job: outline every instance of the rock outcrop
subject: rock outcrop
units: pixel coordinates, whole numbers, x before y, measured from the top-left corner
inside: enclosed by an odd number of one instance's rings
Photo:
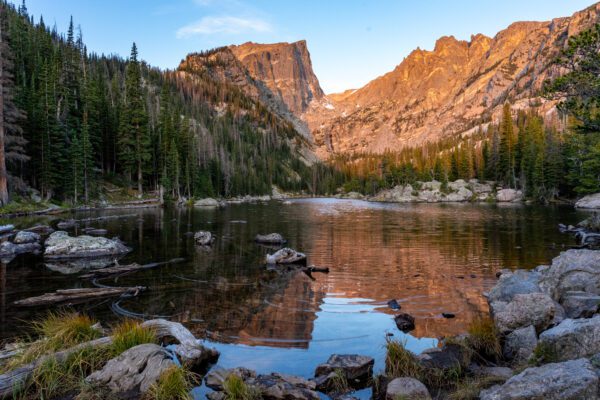
[[[600,209],[600,193],[597,193],[585,196],[577,201],[575,205],[576,208],[587,209]]]
[[[109,239],[101,237],[95,237],[84,235],[75,237],[69,236],[67,232],[61,231],[56,231],[49,236],[45,242],[44,258],[49,259],[60,259],[81,258],[98,257],[117,256],[125,254],[132,250],[126,246],[120,241],[116,239]]]

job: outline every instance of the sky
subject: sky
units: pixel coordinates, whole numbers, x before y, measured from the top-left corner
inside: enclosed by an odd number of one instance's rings
[[[415,48],[433,49],[436,39],[445,35],[452,35],[459,39],[469,40],[472,34],[481,33],[492,36],[515,21],[528,20],[549,20],[556,17],[567,16],[592,4],[592,0],[401,0],[122,0],[26,0],[27,9],[37,22],[42,14],[47,25],[55,24],[60,32],[66,32],[71,15],[80,28],[89,51],[108,54],[129,55],[132,42],[136,42],[141,57],[150,64],[165,69],[174,69],[188,53],[231,44],[239,44],[249,41],[261,43],[290,42],[306,39],[310,53],[314,70],[325,92],[329,93],[358,88],[375,78],[392,70]]]

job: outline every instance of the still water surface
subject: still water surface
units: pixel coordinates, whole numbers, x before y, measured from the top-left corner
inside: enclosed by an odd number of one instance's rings
[[[435,345],[439,337],[461,333],[472,319],[487,312],[487,304],[481,294],[495,283],[495,272],[501,268],[530,268],[547,263],[561,251],[574,244],[571,238],[558,232],[557,223],[575,223],[586,216],[569,208],[510,205],[434,204],[403,205],[327,199],[293,200],[289,205],[278,202],[233,205],[217,209],[157,209],[112,211],[124,218],[84,224],[109,230],[108,237],[118,236],[134,249],[120,263],[149,263],[182,257],[182,262],[99,282],[106,285],[144,285],[149,289],[136,298],[119,301],[106,300],[84,305],[82,309],[110,325],[121,315],[149,318],[160,316],[181,322],[222,353],[218,364],[224,367],[244,366],[263,372],[277,371],[311,377],[316,365],[333,353],[356,353],[375,356],[377,371],[383,367],[385,337],[387,333],[406,341],[408,348],[416,352]],[[91,286],[91,282],[78,278],[79,267],[45,264],[40,257],[24,256],[0,267],[0,338],[7,339],[23,333],[23,321],[47,310],[26,311],[10,305],[13,301],[57,289]],[[256,233],[279,232],[287,238],[289,246],[307,254],[309,264],[330,268],[330,274],[315,273],[312,277],[298,271],[268,270],[263,263],[265,254],[275,250],[253,243]],[[398,299],[403,311],[416,316],[416,330],[407,335],[398,331],[393,320],[394,311],[387,307],[387,300]],[[190,233],[198,230],[209,230],[218,237],[211,249],[197,248]],[[10,221],[22,229],[40,222],[55,223],[53,216]],[[111,214],[91,212],[74,214],[74,218],[85,218]],[[455,313],[456,319],[443,319],[441,312]]]

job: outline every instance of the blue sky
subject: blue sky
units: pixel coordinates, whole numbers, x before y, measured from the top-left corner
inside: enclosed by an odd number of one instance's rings
[[[42,14],[47,25],[56,24],[60,32],[65,32],[72,14],[76,25],[81,25],[85,42],[90,50],[100,53],[116,53],[126,57],[134,40],[137,44],[141,57],[151,64],[164,68],[174,68],[187,53],[245,41],[272,42],[307,40],[315,71],[326,93],[336,92],[362,86],[374,78],[391,70],[415,48],[432,49],[436,39],[444,35],[453,35],[460,39],[469,39],[471,34],[482,33],[492,36],[516,20],[547,20],[554,17],[567,16],[592,4],[592,0],[412,0],[202,0],[27,0],[28,11],[38,20]]]

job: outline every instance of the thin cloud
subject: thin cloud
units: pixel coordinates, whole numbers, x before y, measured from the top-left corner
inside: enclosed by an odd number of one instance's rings
[[[270,24],[260,19],[235,17],[233,16],[207,16],[196,22],[182,27],[178,30],[176,34],[178,38],[185,38],[197,35],[226,34],[236,34],[252,32],[269,32],[273,30]]]

